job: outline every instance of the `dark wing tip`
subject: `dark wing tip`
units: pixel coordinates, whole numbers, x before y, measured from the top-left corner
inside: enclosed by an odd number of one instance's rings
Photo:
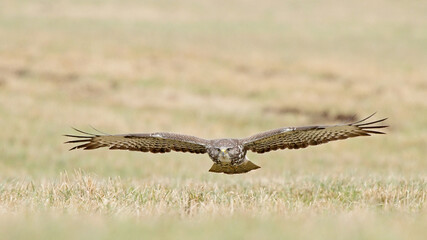
[[[63,136],[67,137],[76,138],[91,138],[94,136],[88,136],[76,135],[64,134]]]
[[[84,144],[83,144],[75,146],[69,149],[69,151],[75,150],[76,149],[83,148],[85,144],[86,145],[88,143]]]
[[[99,135],[83,131],[76,128],[72,127],[72,129],[80,133],[85,134],[86,137],[91,136],[99,136]]]
[[[69,149],[69,151],[77,149],[82,149],[80,148],[86,149],[90,144],[90,143],[93,139],[93,138],[101,136],[101,135],[91,133],[83,131],[73,127],[70,127],[74,130],[84,135],[81,135],[65,134],[62,136],[64,136],[72,139],[63,143],[65,144],[69,144],[82,143]]]
[[[369,119],[374,116],[377,112],[375,112],[366,117],[358,121],[351,123],[353,125],[364,122],[365,121]]]
[[[363,119],[356,122],[350,124],[350,125],[355,126],[361,130],[369,135],[372,134],[386,134],[385,132],[377,131],[374,130],[379,129],[387,128],[390,126],[382,124],[389,118],[383,118],[378,120],[370,121],[366,121],[369,119],[374,115],[375,115],[376,112]],[[376,125],[380,123],[382,123],[380,125]]]

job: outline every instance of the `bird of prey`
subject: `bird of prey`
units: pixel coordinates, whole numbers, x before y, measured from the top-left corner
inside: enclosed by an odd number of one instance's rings
[[[385,134],[376,130],[379,129],[389,127],[382,124],[387,118],[374,121],[368,121],[375,113],[359,121],[336,125],[292,127],[285,127],[259,133],[249,137],[238,139],[228,138],[208,140],[192,136],[165,132],[130,134],[120,134],[116,135],[104,134],[93,134],[74,129],[84,135],[64,135],[74,139],[66,142],[67,143],[79,144],[69,149],[84,149],[86,150],[107,147],[110,149],[117,149],[135,151],[158,153],[164,153],[172,151],[187,152],[199,154],[203,153],[207,153],[213,162],[210,172],[230,174],[238,174],[261,168],[249,160],[246,155],[248,150],[257,153],[263,153],[280,149],[295,149],[304,148],[308,146],[321,144],[336,140],[344,139],[361,136],[369,136],[372,134]]]

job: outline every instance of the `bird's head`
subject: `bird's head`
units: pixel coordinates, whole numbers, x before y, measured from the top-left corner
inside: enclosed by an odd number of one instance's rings
[[[239,153],[239,149],[235,146],[223,146],[216,148],[216,155],[220,158],[225,160],[226,159],[236,158]]]
[[[232,139],[220,139],[216,140],[212,140],[212,144],[208,149],[208,153],[212,159],[216,159],[222,161],[229,161],[232,159],[238,159],[241,154],[241,147],[239,148],[238,140]]]

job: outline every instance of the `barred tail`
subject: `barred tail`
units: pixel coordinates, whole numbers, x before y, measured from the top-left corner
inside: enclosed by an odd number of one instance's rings
[[[250,161],[246,161],[241,164],[236,166],[228,165],[223,165],[216,163],[213,164],[209,171],[210,172],[220,173],[231,174],[239,174],[244,173],[260,168],[259,166],[255,164]]]

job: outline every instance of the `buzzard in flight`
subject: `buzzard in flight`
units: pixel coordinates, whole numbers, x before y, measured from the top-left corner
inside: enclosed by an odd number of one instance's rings
[[[155,133],[127,134],[109,135],[111,134],[93,134],[74,129],[84,135],[64,135],[75,139],[65,142],[67,143],[79,144],[70,149],[84,149],[86,150],[107,147],[113,149],[158,153],[164,153],[172,151],[188,152],[193,153],[207,153],[214,163],[209,171],[218,173],[233,174],[245,173],[260,168],[246,157],[247,150],[258,153],[263,153],[280,149],[295,149],[304,148],[308,146],[322,144],[331,141],[360,136],[370,136],[370,134],[385,134],[376,130],[388,127],[382,124],[387,118],[374,121],[366,121],[374,115],[373,114],[357,122],[336,125],[291,127],[286,127],[272,130],[256,134],[247,138],[237,139],[228,138],[209,140],[187,135],[161,132]]]

